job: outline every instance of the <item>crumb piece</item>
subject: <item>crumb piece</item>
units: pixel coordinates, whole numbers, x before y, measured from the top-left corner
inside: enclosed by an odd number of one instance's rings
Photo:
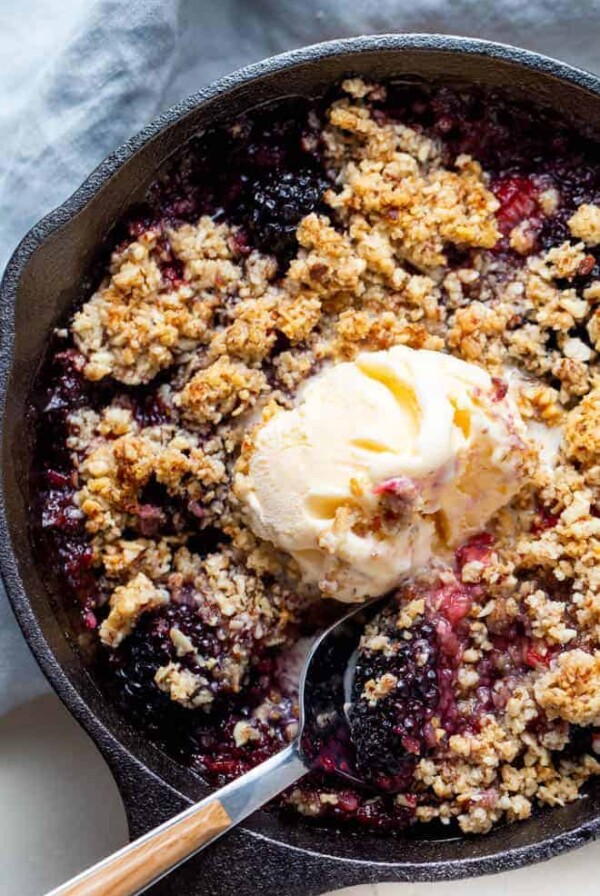
[[[334,104],[329,113],[332,130],[325,135],[326,144],[336,153],[339,132],[345,147],[350,133],[362,147],[356,157],[342,164],[339,176],[340,192],[328,191],[325,199],[345,221],[351,222],[357,213],[362,214],[373,228],[384,223],[386,239],[391,239],[395,248],[394,252],[425,272],[436,270],[447,261],[443,250],[448,243],[493,248],[500,236],[494,217],[499,203],[485,185],[480,165],[465,154],[456,158],[454,172],[442,167],[437,145],[424,135],[402,125],[375,122],[366,106],[344,99]],[[429,162],[426,171],[422,166],[425,161]]]
[[[548,268],[548,272],[552,278],[562,278],[571,279],[578,275],[583,264],[588,256],[584,249],[584,244],[580,242],[574,245],[566,241],[559,246],[551,248],[544,257],[544,261]]]
[[[277,327],[293,344],[307,339],[310,334],[317,325],[321,317],[322,308],[320,300],[314,296],[301,294],[295,297],[286,297],[280,301],[275,311],[275,323]]]
[[[399,607],[399,614],[395,625],[400,629],[409,629],[425,612],[425,600],[422,598],[414,598],[403,604]]]
[[[253,406],[266,384],[265,374],[241,364],[222,357],[206,368],[195,374],[177,397],[177,402],[188,422],[198,424],[210,422],[217,424],[226,416],[237,416]]]
[[[176,286],[164,281],[155,256],[158,235],[149,231],[113,257],[110,277],[74,317],[71,329],[76,345],[85,358],[84,374],[89,380],[98,381],[109,375],[122,382],[131,385],[149,382],[160,370],[170,365],[179,356],[192,349],[206,338],[213,314],[213,298],[206,294],[199,294],[188,284],[183,282]]]
[[[600,725],[600,650],[591,655],[580,649],[574,649],[561,654],[551,669],[537,680],[534,690],[537,701],[551,719],[559,717],[575,725]]]
[[[342,90],[351,96],[357,99],[362,99],[367,96],[373,89],[373,85],[359,77],[348,78],[343,81],[341,85]]]
[[[539,193],[537,200],[540,207],[545,216],[552,217],[558,209],[560,205],[560,194],[556,188],[550,187]]]
[[[260,732],[251,723],[245,720],[240,720],[234,725],[233,734],[234,741],[237,747],[242,747],[254,741],[255,742],[260,740]]]
[[[182,667],[180,663],[171,662],[157,669],[154,680],[158,688],[169,696],[171,700],[188,709],[208,708],[214,699],[206,679]]]
[[[286,287],[291,296],[298,293],[326,299],[330,306],[341,296],[361,295],[366,287],[362,279],[366,269],[366,262],[354,252],[349,237],[335,229],[328,218],[322,215],[310,214],[301,221],[297,231],[297,239],[303,251],[291,262],[286,279]]]
[[[549,599],[542,590],[538,589],[525,600],[532,622],[532,631],[534,636],[549,643],[565,644],[573,640],[577,634],[577,630],[567,625],[565,619],[566,603]]]
[[[277,336],[274,312],[278,297],[270,294],[258,299],[253,299],[239,303],[233,312],[234,319],[224,330],[216,331],[210,342],[209,354],[211,358],[223,355],[239,359],[249,366],[256,365],[266,358],[275,344]]]
[[[589,246],[595,246],[600,244],[600,207],[593,204],[582,204],[567,222],[571,233],[575,238],[583,240]]]
[[[567,451],[569,457],[584,464],[596,464],[600,462],[600,387],[596,387],[568,414],[565,427],[564,435]]]
[[[520,254],[527,255],[531,252],[535,245],[535,233],[529,220],[524,220],[514,227],[509,234],[509,243],[510,247]]]
[[[373,706],[381,699],[389,695],[394,690],[398,683],[398,678],[394,675],[390,673],[384,673],[381,677],[376,680],[372,679],[366,682],[361,698],[367,700],[369,705]]]
[[[583,298],[591,303],[595,303],[600,301],[600,281],[594,280],[583,292]]]
[[[179,658],[187,655],[196,654],[196,649],[193,643],[187,635],[180,631],[177,627],[172,627],[169,632],[169,636]]]
[[[169,599],[167,592],[155,586],[144,573],[140,573],[126,585],[117,587],[110,598],[110,610],[109,614],[100,627],[100,638],[104,644],[114,649],[131,633],[143,613],[156,609],[168,603]]]

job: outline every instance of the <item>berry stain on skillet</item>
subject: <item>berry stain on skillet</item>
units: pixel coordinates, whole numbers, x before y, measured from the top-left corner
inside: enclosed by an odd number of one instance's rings
[[[326,754],[317,769],[279,799],[281,808],[324,823],[393,832],[415,824],[443,823],[468,834],[485,834],[496,822],[525,820],[539,805],[558,806],[575,799],[600,763],[600,583],[596,569],[600,522],[600,385],[600,162],[598,146],[542,111],[512,106],[496,95],[390,83],[377,86],[352,77],[315,102],[286,101],[194,138],[163,170],[141,205],[107,237],[106,259],[95,289],[57,332],[31,402],[38,423],[36,528],[55,580],[79,615],[78,625],[113,698],[136,726],[216,786],[237,777],[279,750],[298,733],[297,672],[310,641],[346,604],[389,592],[385,606],[364,628],[347,712],[351,752],[365,788],[329,775]]]

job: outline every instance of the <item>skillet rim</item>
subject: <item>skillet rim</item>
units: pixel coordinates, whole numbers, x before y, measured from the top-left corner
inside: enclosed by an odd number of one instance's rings
[[[532,51],[476,38],[423,33],[419,34],[388,34],[343,38],[292,50],[249,65],[214,82],[168,109],[106,157],[64,202],[46,215],[26,233],[9,260],[0,287],[0,463],[4,455],[4,410],[7,398],[14,339],[14,312],[20,281],[33,253],[58,230],[78,214],[127,161],[134,158],[150,141],[197,109],[239,87],[306,63],[319,63],[332,56],[353,58],[363,53],[410,50],[486,57],[550,76],[600,96],[600,76]],[[0,570],[13,611],[32,652],[54,690],[102,751],[118,779],[118,762],[128,763],[155,779],[156,786],[170,791],[174,799],[189,798],[137,758],[92,710],[76,686],[71,682],[46,639],[23,586],[11,540],[10,525],[6,510],[3,480],[0,486]],[[385,880],[390,873],[396,880],[440,880],[471,876],[519,867],[560,854],[600,836],[600,811],[595,817],[578,825],[568,832],[543,837],[523,846],[481,857],[463,858],[418,864],[407,862],[380,862],[315,853],[242,826],[238,831],[288,850],[335,862],[340,870],[339,883],[347,882],[341,870],[344,865],[365,866],[377,873],[372,880]],[[348,882],[357,882],[365,877],[347,877]]]

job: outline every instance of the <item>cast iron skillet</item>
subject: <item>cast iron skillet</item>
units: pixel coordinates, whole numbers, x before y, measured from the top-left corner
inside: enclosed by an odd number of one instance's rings
[[[220,120],[229,120],[259,104],[288,95],[317,95],[325,86],[351,72],[377,78],[400,76],[466,86],[475,83],[500,88],[513,98],[554,108],[578,126],[600,133],[600,78],[531,52],[477,40],[427,35],[387,35],[335,41],[290,52],[234,73],[172,108],[106,159],[70,199],[35,226],[24,239],[10,261],[0,288],[0,398],[4,407],[1,444],[0,565],[9,596],[26,639],[55,690],[99,746],[111,768],[125,802],[132,836],[139,835],[207,792],[204,783],[142,738],[107,700],[85,664],[60,594],[50,584],[28,529],[29,475],[33,436],[26,411],[31,382],[43,356],[51,329],[89,288],[86,275],[104,235],[134,201],[142,197],[159,165],[197,131]],[[284,820],[275,812],[264,811],[152,890],[165,896],[229,896],[251,888],[255,892],[304,896],[367,881],[448,879],[500,871],[548,858],[592,840],[600,833],[600,787],[598,783],[585,798],[566,807],[542,811],[525,823],[498,827],[485,837],[433,839],[424,829],[399,838],[379,837],[370,833],[346,834],[311,826],[301,819]]]

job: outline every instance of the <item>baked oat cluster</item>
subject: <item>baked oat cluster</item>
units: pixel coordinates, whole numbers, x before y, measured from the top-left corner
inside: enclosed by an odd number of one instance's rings
[[[75,312],[55,356],[44,436],[42,524],[54,539],[61,575],[81,603],[87,629],[98,635],[126,708],[216,783],[241,773],[279,748],[297,731],[295,691],[284,660],[299,638],[317,629],[326,612],[317,586],[304,584],[295,561],[252,532],[232,483],[245,468],[257,422],[294,406],[306,380],[327,366],[398,345],[449,353],[488,370],[502,398],[516,376],[520,414],[533,430],[551,433],[548,457],[532,451],[524,487],[482,532],[460,547],[453,562],[421,573],[392,596],[389,607],[365,630],[350,717],[358,770],[381,792],[355,790],[321,770],[283,797],[301,813],[392,829],[417,821],[455,821],[465,833],[485,833],[497,820],[527,819],[536,805],[561,806],[579,797],[583,783],[600,768],[600,512],[600,267],[600,182],[595,192],[583,150],[575,157],[570,135],[558,135],[549,161],[525,142],[533,137],[469,99],[442,91],[418,94],[353,79],[346,80],[335,98],[304,114],[302,130],[269,128],[262,148],[251,123],[228,130],[226,145],[237,144],[231,167],[246,147],[254,168],[210,206],[181,200],[187,181],[180,175],[161,212],[135,220],[94,294]],[[293,192],[295,168],[303,189]],[[509,155],[520,139],[524,154]],[[248,211],[249,193],[261,204]]]

